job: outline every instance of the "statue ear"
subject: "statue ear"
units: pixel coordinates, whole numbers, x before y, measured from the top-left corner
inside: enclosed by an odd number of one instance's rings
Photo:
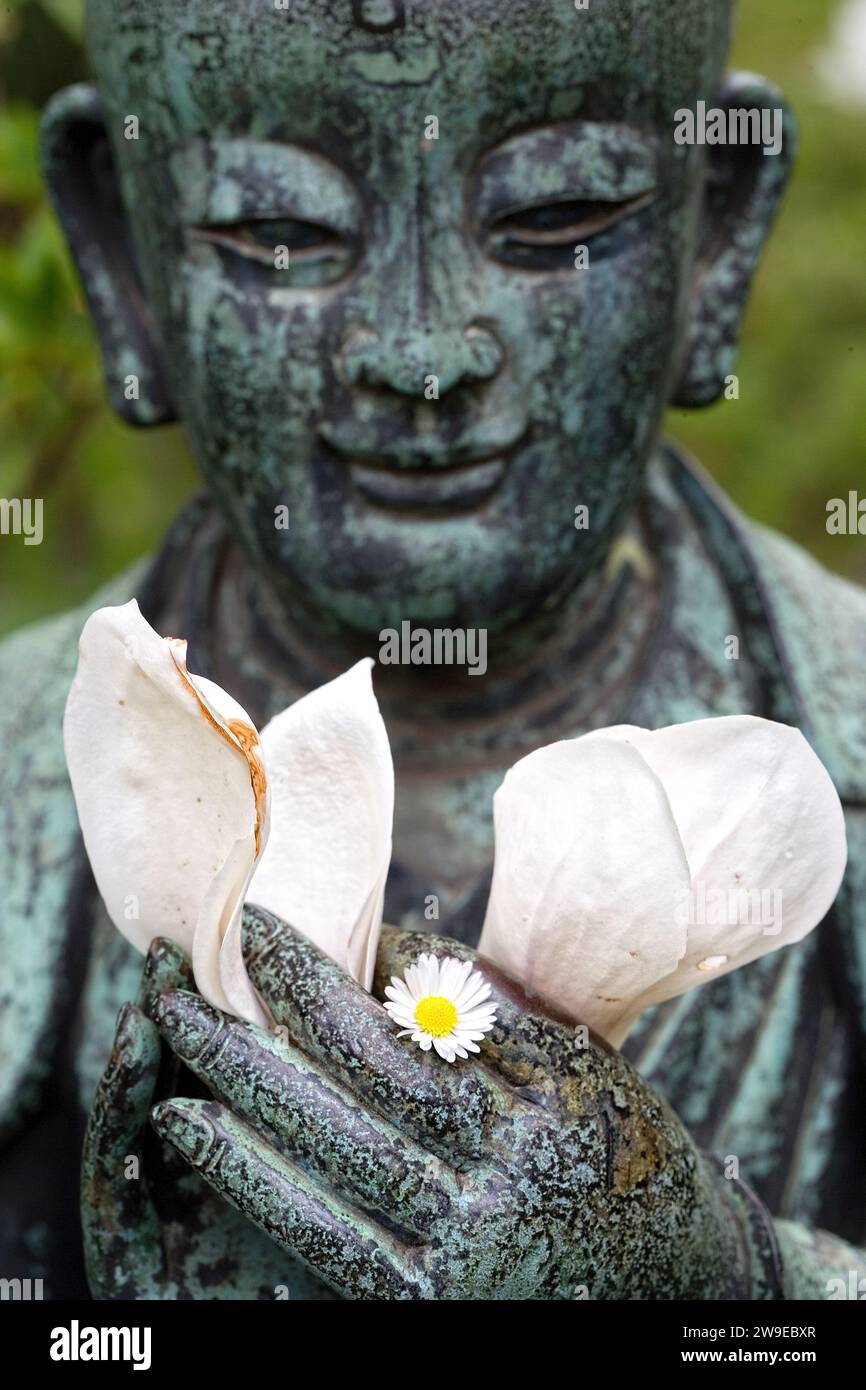
[[[139,274],[97,88],[81,83],[62,90],[51,99],[41,121],[41,150],[43,171],[53,203],[75,261],[91,313],[100,338],[107,389],[113,407],[124,420],[134,425],[159,425],[177,419],[163,367],[158,339]]]
[[[720,397],[733,368],[742,317],[757,264],[795,160],[797,133],[794,117],[778,90],[763,79],[747,73],[729,73],[716,108],[781,112],[782,145],[778,154],[765,154],[763,145],[751,143],[708,145],[708,166],[701,237],[690,293],[681,372],[671,403],[689,408],[708,405]]]

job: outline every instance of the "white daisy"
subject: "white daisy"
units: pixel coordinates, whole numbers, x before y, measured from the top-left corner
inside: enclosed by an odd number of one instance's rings
[[[492,1029],[496,1016],[496,1005],[485,1003],[491,992],[491,987],[480,973],[472,969],[472,961],[461,961],[452,957],[438,958],[430,954],[421,954],[416,963],[406,968],[403,980],[395,976],[385,991],[388,1001],[384,1006],[394,1022],[401,1026],[400,1037],[410,1035],[426,1052],[434,1047],[438,1054],[452,1064],[456,1057],[466,1058],[469,1052],[479,1052],[478,1042]]]

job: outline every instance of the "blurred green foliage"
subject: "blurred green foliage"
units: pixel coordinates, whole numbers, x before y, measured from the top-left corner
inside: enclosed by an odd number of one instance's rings
[[[732,64],[765,74],[781,87],[799,117],[800,149],[797,168],[753,289],[739,356],[740,400],[720,403],[705,412],[675,412],[668,429],[702,459],[735,501],[754,517],[792,536],[830,567],[866,584],[866,540],[826,534],[826,502],[856,489],[866,497],[866,107],[846,108],[831,103],[817,72],[817,55],[826,47],[841,0],[742,0]]]
[[[0,538],[0,631],[73,604],[126,563],[154,546],[197,480],[179,428],[137,431],[118,423],[105,404],[97,345],[58,227],[45,201],[37,159],[38,112],[53,90],[87,75],[80,41],[83,0],[7,0],[0,17],[0,497],[44,497],[45,533],[41,547],[25,547],[21,538]],[[831,105],[816,73],[816,53],[825,42],[839,0],[744,0],[733,62],[766,73],[786,91],[800,117],[802,146],[799,170],[756,283],[739,364],[741,398],[698,413],[675,412],[670,430],[699,456],[739,504],[756,517],[794,536],[830,566],[866,582],[866,544],[863,539],[827,536],[826,499],[866,486],[866,112]]]
[[[0,537],[0,632],[72,605],[133,559],[153,548],[182,504],[196,486],[196,473],[179,427],[140,432],[119,422],[106,404],[97,344],[74,270],[42,185],[37,153],[39,112],[54,89],[88,75],[80,44],[82,0],[21,1],[0,11],[0,426],[0,497],[44,498],[44,540],[40,546],[25,546],[21,537]]]

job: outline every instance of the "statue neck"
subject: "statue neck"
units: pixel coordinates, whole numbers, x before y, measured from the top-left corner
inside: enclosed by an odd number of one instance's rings
[[[501,633],[466,635],[470,664],[387,664],[380,640],[333,629],[300,600],[288,612],[232,543],[227,550],[211,605],[213,677],[246,705],[254,719],[261,724],[288,704],[368,655],[377,659],[375,688],[396,752],[402,748],[411,762],[432,739],[446,758],[450,747],[463,759],[482,721],[485,754],[494,754],[501,741],[536,746],[575,729],[614,722],[616,692],[627,687],[652,632],[659,602],[656,549],[643,511],[638,507],[628,517],[602,565],[566,594],[552,598],[532,618]],[[398,657],[411,653],[413,636],[397,629]],[[431,632],[431,653],[437,653]]]

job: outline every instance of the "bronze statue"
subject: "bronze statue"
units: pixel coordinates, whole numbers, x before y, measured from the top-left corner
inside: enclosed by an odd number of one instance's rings
[[[89,298],[115,408],[134,425],[183,419],[207,485],[152,560],[119,577],[82,609],[8,638],[0,648],[3,838],[2,1080],[4,1273],[43,1276],[52,1298],[83,1293],[77,1154],[90,1113],[80,1195],[88,1280],[94,1297],[825,1298],[829,1280],[866,1269],[864,1026],[866,1019],[866,725],[863,700],[866,599],[777,536],[744,520],[689,459],[657,438],[665,405],[704,406],[724,392],[751,277],[794,159],[795,129],[780,94],[759,78],[724,75],[732,6],[700,0],[596,0],[584,11],[561,0],[293,0],[289,7],[204,0],[89,0],[88,36],[98,86],[68,88],[44,117],[45,173]],[[289,1041],[222,1018],[191,991],[187,962],[164,941],[142,962],[113,931],[90,881],[63,761],[59,724],[86,612],[135,595],[153,626],[188,637],[197,670],[230,687],[258,722],[378,648],[380,632],[404,622],[486,630],[488,670],[481,680],[456,667],[380,666],[375,683],[395,751],[398,821],[376,988],[439,932],[438,952],[472,950],[491,874],[490,795],[514,759],[547,742],[622,721],[648,726],[751,711],[802,727],[832,774],[847,810],[851,864],[836,907],[808,940],[652,1012],[619,1054],[600,1044],[576,1050],[571,1028],[501,979],[501,1019],[478,1064],[452,1071],[398,1041],[379,1005],[289,928],[252,909],[246,922],[250,970]],[[679,145],[674,114],[697,103],[783,112],[779,152],[753,144]]]

